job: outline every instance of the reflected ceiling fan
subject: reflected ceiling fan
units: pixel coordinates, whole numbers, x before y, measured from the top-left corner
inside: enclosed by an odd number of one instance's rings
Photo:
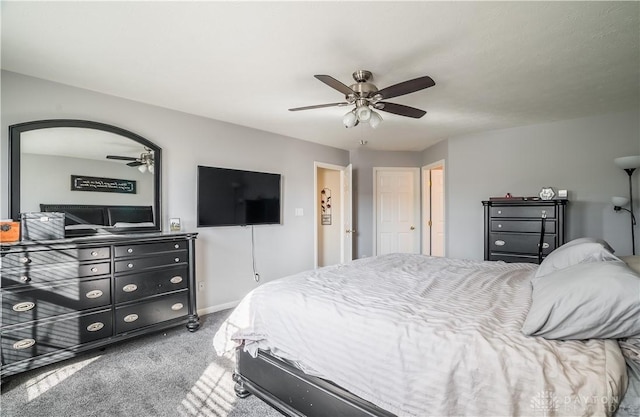
[[[144,173],[148,170],[150,173],[154,173],[154,162],[153,151],[149,148],[145,147],[145,152],[141,153],[139,158],[133,157],[114,155],[107,155],[106,159],[129,161],[130,162],[125,165],[133,167],[138,167],[139,171]]]
[[[368,122],[372,128],[376,128],[382,120],[381,116],[373,110],[379,110],[398,115],[417,119],[425,115],[426,111],[404,105],[382,101],[384,100],[408,94],[436,85],[431,77],[425,76],[402,82],[379,90],[375,85],[369,82],[372,77],[372,72],[365,70],[358,70],[352,74],[356,83],[348,86],[328,75],[313,75],[319,80],[345,95],[346,101],[342,102],[324,104],[293,108],[288,111],[296,111],[338,106],[355,105],[354,109],[343,116],[343,124],[348,128],[356,126],[361,122]]]

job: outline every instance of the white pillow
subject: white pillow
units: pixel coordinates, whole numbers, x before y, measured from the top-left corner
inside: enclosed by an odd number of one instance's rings
[[[547,339],[582,339],[640,338],[640,276],[633,271],[623,261],[582,263],[553,272],[546,278],[533,282],[532,303],[521,331],[526,335],[541,336]]]
[[[587,243],[596,243],[600,244],[611,253],[615,253],[614,249],[604,240],[603,239],[588,237],[584,237],[580,238],[577,238],[572,240],[564,245],[562,246],[570,246],[578,244]]]
[[[573,241],[561,246],[550,253],[541,263],[533,279],[535,280],[550,274],[554,272],[577,264],[606,261],[620,261],[608,248],[609,244],[591,240],[586,240],[577,243]]]

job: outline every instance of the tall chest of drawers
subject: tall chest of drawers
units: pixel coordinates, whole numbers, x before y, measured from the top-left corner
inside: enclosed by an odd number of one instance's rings
[[[484,208],[484,259],[494,261],[539,263],[539,255],[543,258],[556,248],[565,243],[565,224],[567,200],[517,200],[509,201],[501,200],[493,201],[482,201]],[[544,223],[544,233],[541,254],[539,253],[540,241],[543,223]]]
[[[80,352],[185,323],[191,332],[199,328],[195,291],[195,234],[182,233],[178,234],[152,234],[69,239],[44,242],[26,242],[2,245],[0,249],[2,312],[0,351],[2,363],[1,376],[4,377],[71,357]]]

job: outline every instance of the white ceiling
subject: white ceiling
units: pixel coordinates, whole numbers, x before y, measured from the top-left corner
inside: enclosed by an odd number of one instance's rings
[[[640,106],[640,2],[210,2],[14,2],[2,0],[2,68],[8,70],[147,103],[345,149],[357,148],[361,140],[368,141],[367,148],[384,150],[421,150],[440,140],[462,134],[618,111]],[[425,109],[428,115],[418,120],[381,112],[384,122],[375,131],[367,125],[345,130],[341,122],[345,107],[289,112],[287,108],[342,101],[343,95],[312,77],[316,74],[329,74],[349,86],[352,72],[361,68],[374,72],[373,82],[380,88],[428,74],[437,82],[434,87],[388,101]]]

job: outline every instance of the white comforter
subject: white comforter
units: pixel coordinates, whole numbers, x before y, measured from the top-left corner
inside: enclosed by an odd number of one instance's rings
[[[556,341],[524,336],[520,330],[531,302],[530,277],[535,265],[433,258],[420,255],[392,254],[302,273],[262,285],[246,296],[214,337],[214,347],[220,356],[244,341],[246,350],[255,357],[258,349],[271,350],[274,354],[296,362],[307,372],[330,380],[357,395],[399,416],[576,416],[609,415],[616,407],[626,388],[625,362],[617,342],[612,340]]]

